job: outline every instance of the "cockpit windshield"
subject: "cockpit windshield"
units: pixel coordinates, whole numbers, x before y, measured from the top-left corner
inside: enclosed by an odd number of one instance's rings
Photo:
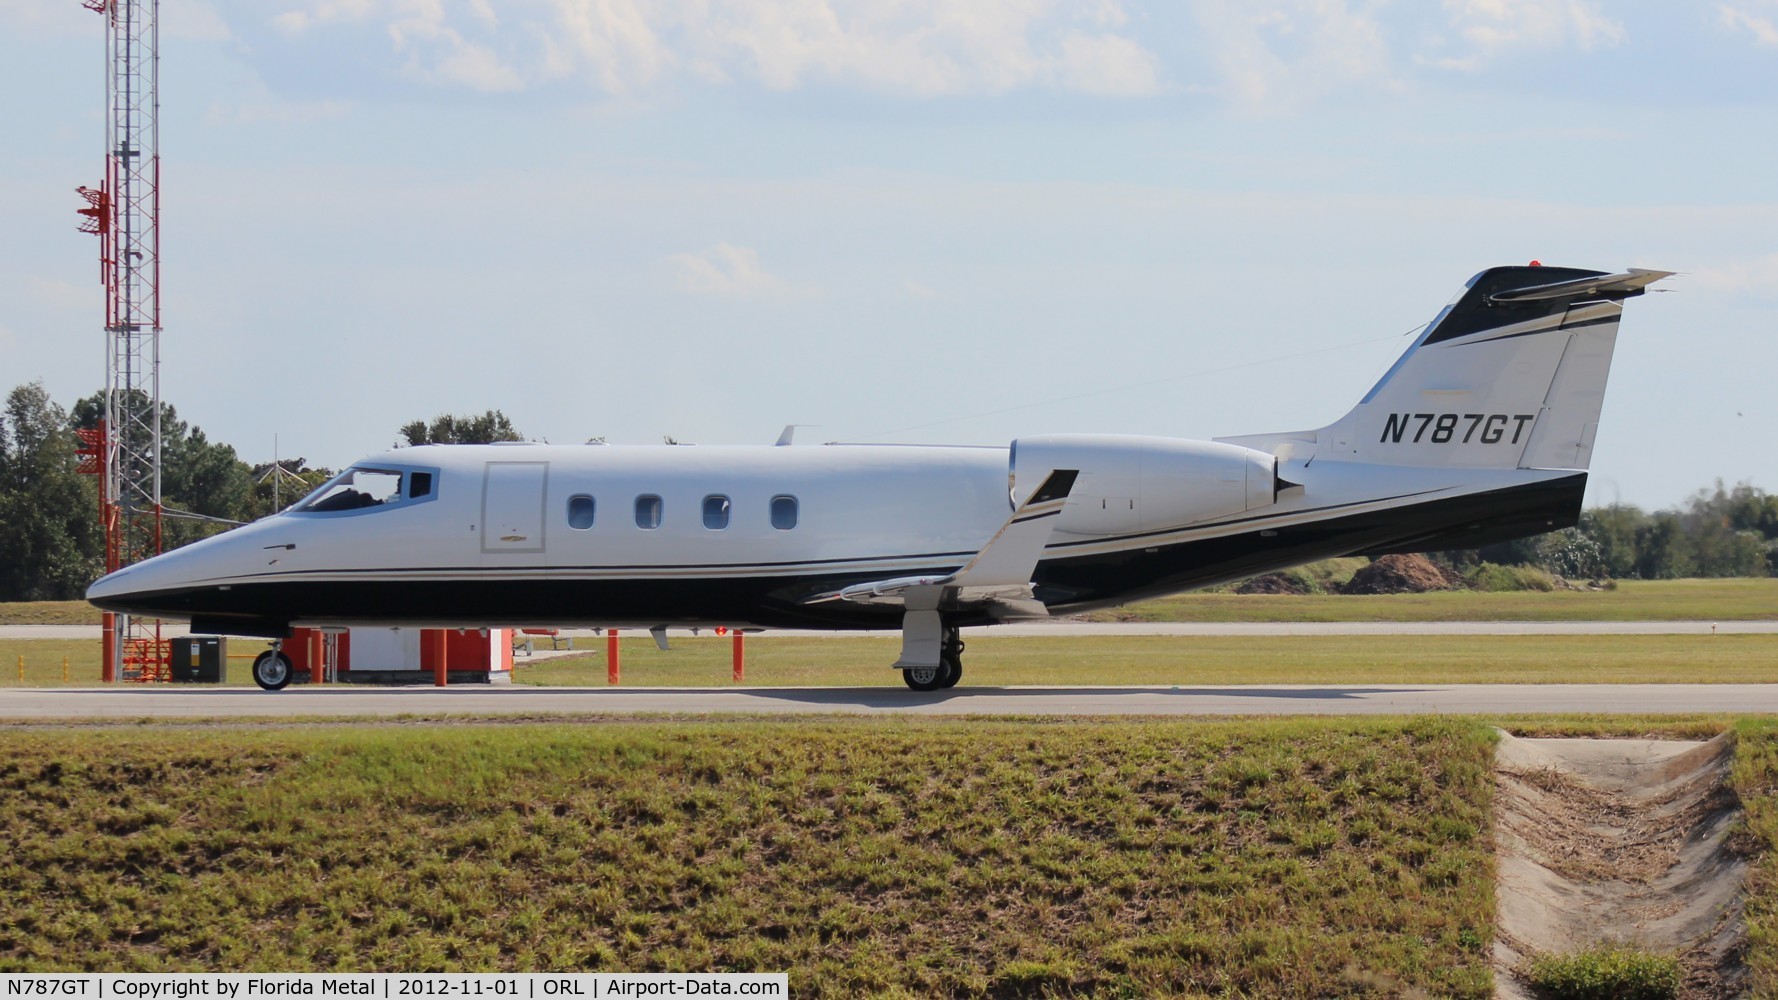
[[[397,503],[404,498],[403,487],[404,475],[412,481],[424,475],[427,480],[426,492],[430,492],[430,473],[407,473],[397,470],[355,467],[347,470],[321,486],[292,508],[292,512],[316,513],[355,510]],[[416,481],[410,488],[419,486]]]

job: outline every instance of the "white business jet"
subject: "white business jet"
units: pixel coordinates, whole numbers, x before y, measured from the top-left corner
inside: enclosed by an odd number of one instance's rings
[[[1623,302],[1672,272],[1508,266],[1477,274],[1349,414],[1321,429],[1208,440],[1102,435],[1022,437],[1007,447],[824,445],[736,447],[486,445],[405,447],[362,460],[284,512],[104,576],[87,591],[93,605],[124,614],[190,620],[194,632],[284,638],[291,627],[557,625],[651,628],[719,624],[743,628],[901,629],[904,644],[896,664],[911,689],[953,687],[961,677],[962,627],[1076,612],[1209,585],[1328,557],[1473,547],[1576,524]],[[289,678],[288,661],[274,650],[255,664],[255,680],[273,689]]]

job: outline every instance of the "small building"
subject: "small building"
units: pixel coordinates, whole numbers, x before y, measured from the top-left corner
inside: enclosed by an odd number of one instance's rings
[[[325,633],[316,629],[296,629],[281,647],[290,660],[298,681],[310,679],[315,657],[321,658],[325,672],[341,683],[394,684],[434,683],[436,668],[442,653],[449,683],[511,683],[513,664],[510,629],[475,630],[360,627],[341,633]]]

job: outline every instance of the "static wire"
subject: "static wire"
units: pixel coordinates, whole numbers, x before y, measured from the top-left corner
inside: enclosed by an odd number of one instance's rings
[[[865,440],[906,433],[938,426],[1006,414],[1054,404],[1140,389],[1173,382],[1216,375],[1361,347],[1414,335],[1425,329],[1428,323],[1421,323],[1402,334],[1370,338],[1284,355],[1280,355],[1203,370],[1188,372],[1061,396],[1053,396],[998,409],[954,416],[909,426],[863,435],[859,440]]]

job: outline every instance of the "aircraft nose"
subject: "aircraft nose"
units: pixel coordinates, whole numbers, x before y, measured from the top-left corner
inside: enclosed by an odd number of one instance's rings
[[[225,566],[230,550],[224,536],[218,536],[122,568],[99,579],[89,586],[86,595],[88,601],[104,610],[134,614],[145,614],[163,610],[166,597],[207,585],[208,579]]]
[[[86,600],[93,601],[114,598],[126,591],[127,585],[126,579],[129,573],[129,568],[107,574],[90,585],[86,592]]]
[[[127,601],[130,595],[141,593],[149,588],[143,586],[145,563],[123,568],[106,575],[90,585],[86,592],[87,601],[105,610],[128,612]]]

